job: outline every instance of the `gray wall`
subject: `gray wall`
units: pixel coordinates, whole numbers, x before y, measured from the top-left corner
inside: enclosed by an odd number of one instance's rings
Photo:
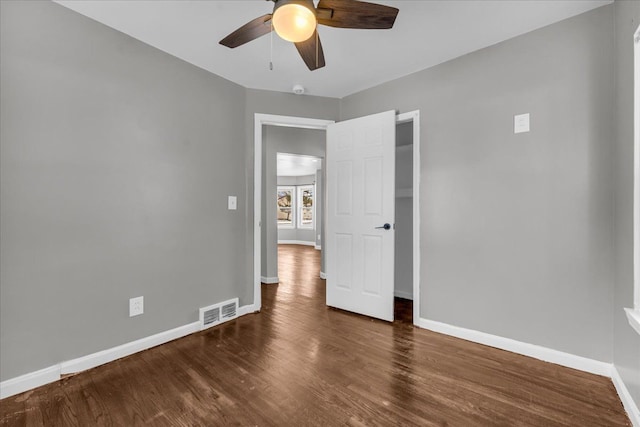
[[[244,88],[192,66],[51,2],[1,2],[0,32],[0,174],[0,380],[10,378],[196,321],[199,307],[240,295],[242,304],[253,302],[244,275],[246,252],[242,236],[246,235],[246,184],[244,168],[245,150]],[[145,315],[128,318],[128,298],[144,295]],[[226,195],[238,195],[240,202],[238,211],[226,210]]]
[[[198,307],[237,296],[242,304],[253,303],[253,114],[262,113],[336,119],[340,101],[333,99],[248,90],[195,67],[49,1],[1,2],[0,186],[0,381],[196,321]],[[128,298],[145,295],[145,315],[128,318]],[[226,195],[238,195],[238,211],[226,210]]]
[[[278,237],[278,241],[284,240],[305,242],[315,246],[316,242],[316,233],[320,231],[321,227],[320,226],[316,227],[321,219],[321,212],[318,211],[314,222],[314,228],[278,228],[277,233]],[[314,185],[316,182],[316,175],[298,176],[277,176],[277,186],[289,185],[291,186],[310,185]],[[315,201],[316,203],[318,199],[317,195]]]
[[[277,182],[276,168],[277,160],[277,151],[272,147],[273,143],[269,143],[268,139],[268,126],[264,126],[262,136],[262,185],[261,216],[262,220],[261,237],[261,278],[262,282],[278,282],[278,276],[277,229],[273,224],[277,219],[277,202],[275,197],[269,195],[276,194]]]
[[[613,38],[613,6],[607,6],[345,98],[341,104],[341,120],[392,109],[403,111],[421,110],[421,317],[427,318],[609,362],[613,361],[612,322],[613,287],[612,256],[612,174]],[[513,135],[513,115],[531,112],[532,132]]]
[[[323,159],[325,151],[325,131],[308,129],[273,126],[263,126],[263,177],[262,182],[263,186],[262,197],[262,251],[261,258],[262,266],[261,277],[272,278],[278,277],[277,270],[277,242],[278,238],[277,217],[277,206],[275,197],[277,185],[277,152],[284,153],[315,156]]]
[[[315,238],[315,246],[321,248],[324,237],[325,221],[324,208],[325,204],[324,202],[325,198],[324,185],[325,176],[324,171],[324,161],[321,161],[321,168],[316,171],[315,181],[316,183],[316,197],[315,204],[316,226],[314,240]],[[321,272],[324,272],[324,265],[325,255],[324,251],[321,255]]]
[[[617,132],[614,161],[615,203],[615,301],[613,313],[614,319],[614,363],[636,403],[640,407],[640,336],[631,328],[623,311],[623,307],[633,307],[633,108],[633,34],[640,24],[640,2],[632,1],[615,1],[616,41],[616,90],[617,102],[615,108],[615,127]]]

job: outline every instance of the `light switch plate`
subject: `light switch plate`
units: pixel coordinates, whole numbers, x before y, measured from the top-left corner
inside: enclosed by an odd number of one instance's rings
[[[228,196],[228,210],[237,210],[237,197],[235,196]]]
[[[515,115],[514,118],[514,134],[529,132],[530,130],[530,112],[525,114]]]

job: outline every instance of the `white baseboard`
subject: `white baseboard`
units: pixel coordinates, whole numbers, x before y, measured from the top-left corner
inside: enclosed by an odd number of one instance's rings
[[[640,410],[634,401],[629,391],[624,383],[615,366],[613,366],[611,374],[611,378],[619,396],[628,415],[634,427],[640,427]]]
[[[322,249],[321,246],[322,245],[314,245],[314,247],[316,250],[320,250]]]
[[[254,304],[250,304],[248,305],[242,306],[238,308],[238,318],[247,314],[251,314],[260,311],[258,310],[257,310]]]
[[[320,274],[320,278],[324,280],[326,280],[327,276],[326,278],[326,273],[325,273],[321,271]]]
[[[290,240],[278,240],[278,244],[289,244],[300,245],[311,246],[315,246],[315,242],[314,241],[310,241]]]
[[[612,375],[612,364],[544,347],[469,329],[459,327],[436,321],[420,318],[417,326],[437,332],[516,353],[564,366],[608,377]]]
[[[0,400],[59,380],[62,375],[76,373],[108,363],[121,358],[168,342],[185,336],[200,331],[200,322],[195,322],[108,349],[57,364],[46,368],[4,381],[0,382]],[[238,308],[238,317],[254,312],[256,307],[252,304]]]
[[[200,322],[194,322],[189,324],[143,338],[121,345],[104,350],[85,356],[60,363],[60,373],[63,375],[76,373],[99,366],[104,364],[130,355],[185,336],[195,332],[200,331]]]
[[[279,278],[277,277],[269,277],[261,276],[260,280],[262,284],[263,283],[268,284],[272,284],[279,283]]]
[[[413,295],[412,293],[399,290],[394,290],[394,296],[400,298],[411,300],[413,300]]]
[[[59,380],[61,376],[59,364],[29,373],[4,381],[0,382],[0,400],[29,390]]]
[[[611,378],[620,399],[634,427],[640,427],[640,410],[631,395],[614,365],[612,364],[544,347],[465,328],[459,327],[436,321],[420,318],[417,326],[437,332],[516,353],[579,370]]]

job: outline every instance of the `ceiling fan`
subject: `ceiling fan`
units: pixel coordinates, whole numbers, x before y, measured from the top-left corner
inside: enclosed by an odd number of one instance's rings
[[[264,15],[249,22],[236,30],[223,39],[219,43],[230,48],[235,48],[269,33],[273,30],[283,39],[293,42],[305,63],[311,71],[321,68],[325,66],[324,54],[317,30],[317,24],[340,28],[361,29],[388,29],[392,28],[399,10],[397,8],[355,0],[320,0],[316,8],[312,0],[267,0],[275,2],[273,13]]]

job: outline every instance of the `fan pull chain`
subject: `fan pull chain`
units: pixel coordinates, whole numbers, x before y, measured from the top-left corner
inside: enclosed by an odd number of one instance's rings
[[[320,67],[319,66],[319,37],[317,29],[315,30],[316,42],[316,46],[315,44],[316,50],[316,68]]]
[[[270,71],[273,71],[273,21],[271,18],[270,24],[271,28],[270,37],[270,60],[269,67]]]

